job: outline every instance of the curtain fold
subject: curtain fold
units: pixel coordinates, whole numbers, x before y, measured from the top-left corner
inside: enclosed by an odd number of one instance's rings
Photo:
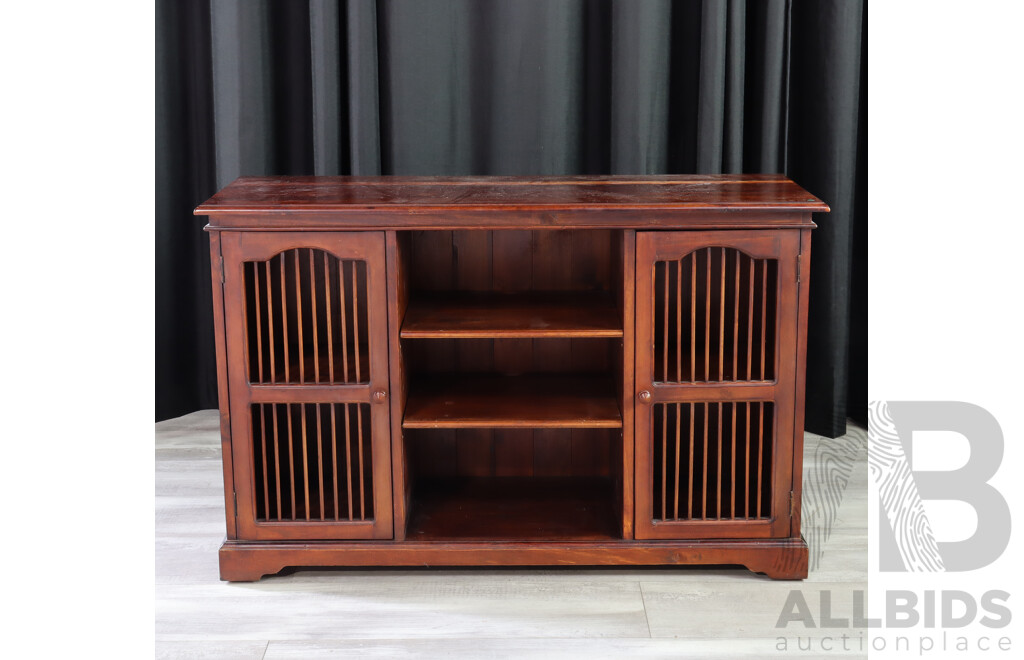
[[[847,415],[857,416],[866,399],[865,289],[852,276],[864,279],[865,221],[865,4],[857,0],[688,0],[557,0],[381,0],[158,0],[157,221],[157,414],[160,419],[216,405],[205,235],[187,211],[242,174],[594,174],[784,172],[830,204],[834,212],[821,218],[813,239],[807,429],[831,436],[843,432]]]
[[[866,372],[866,357],[860,364],[850,363],[851,327],[866,324],[866,310],[860,299],[856,316],[851,288],[854,262],[854,240],[857,225],[866,228],[866,205],[856,203],[858,180],[867,161],[857,155],[867,145],[858,140],[864,128],[860,116],[866,106],[861,104],[862,81],[865,5],[858,0],[823,0],[811,3],[793,3],[789,106],[789,176],[830,205],[831,213],[818,216],[812,243],[806,419],[807,429],[833,437],[844,430],[847,415],[864,418],[863,409],[846,405],[853,396],[865,401],[867,395],[849,391],[851,369]]]
[[[348,83],[344,91],[346,102],[344,107],[348,115],[348,126],[349,152],[342,157],[347,156],[348,167],[342,174],[369,176],[381,174],[380,88],[379,83],[378,22],[376,5],[373,0],[348,0],[346,8],[346,23],[344,33],[346,48]]]
[[[313,136],[313,173],[317,175],[342,175],[342,155],[348,153],[349,149],[347,112],[342,103],[342,91],[346,82],[343,52],[341,9],[334,0],[310,0],[309,9],[312,110],[311,125]]]
[[[611,144],[610,165],[606,171],[613,174],[665,173],[668,168],[668,136],[669,114],[668,102],[671,32],[671,1],[659,1],[634,4],[615,2],[609,17],[611,36],[611,119],[609,137]]]

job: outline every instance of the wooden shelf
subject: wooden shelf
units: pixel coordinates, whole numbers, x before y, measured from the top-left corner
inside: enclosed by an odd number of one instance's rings
[[[602,338],[623,337],[622,321],[610,296],[579,292],[563,292],[546,294],[455,294],[413,300],[409,305],[401,331],[401,338],[524,338],[551,337]]]
[[[424,377],[413,381],[405,410],[402,428],[622,428],[622,419],[609,378],[603,375],[585,376],[548,375],[514,376],[467,375]]]
[[[406,538],[411,541],[483,540],[521,541],[526,540],[562,541],[577,540],[610,540],[619,538],[612,505],[612,488],[610,479],[580,477],[482,477],[420,481],[413,495],[413,509]]]

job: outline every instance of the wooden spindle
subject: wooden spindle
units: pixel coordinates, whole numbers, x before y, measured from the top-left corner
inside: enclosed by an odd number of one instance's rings
[[[334,517],[336,521],[340,519],[339,500],[338,469],[339,470],[337,451],[336,407],[336,404],[329,404],[330,408],[331,422],[331,446],[332,450],[331,454],[332,462],[333,489],[334,503]]]
[[[760,372],[761,380],[766,380],[765,361],[767,347],[766,342],[766,312],[768,299],[767,298],[768,292],[767,288],[768,260],[762,260],[762,286],[761,309],[761,347]]]
[[[726,250],[723,246],[721,250],[721,272],[719,296],[720,303],[719,336],[719,369],[717,381],[725,380],[724,367],[725,326],[726,266]]]
[[[286,404],[286,417],[288,429],[288,452],[289,462],[291,517],[292,521],[297,518],[295,488],[295,484],[297,473],[295,469],[294,462],[293,428],[292,415],[292,404]]]
[[[365,473],[364,468],[363,432],[362,409],[362,404],[356,404],[357,420],[358,458],[360,493],[360,516],[361,520],[365,520],[365,488],[364,477]]]
[[[750,274],[748,286],[749,292],[748,314],[747,318],[748,324],[747,370],[747,380],[753,380],[752,369],[753,334],[754,322],[755,270],[755,259],[750,259]]]
[[[704,411],[703,457],[702,480],[702,519],[707,519],[707,496],[708,474],[708,425],[709,403],[703,403]]]
[[[691,342],[691,349],[690,378],[691,382],[696,382],[696,297],[696,283],[697,251],[690,254],[691,272],[691,314],[690,318],[691,322],[690,336]]]
[[[352,282],[353,304],[352,314],[353,326],[353,356],[355,363],[355,368],[356,382],[362,382],[362,378],[360,373],[361,359],[359,343],[360,343],[359,337],[360,333],[359,328],[359,311],[360,309],[358,295],[358,269],[355,261],[352,261]],[[361,410],[356,411],[361,415]]]
[[[750,483],[750,448],[752,443],[752,439],[750,433],[750,417],[751,411],[750,402],[746,402],[745,435],[746,442],[745,461],[745,471],[744,482],[745,486],[744,507],[744,517],[748,518],[749,514],[750,492],[749,493]]]
[[[344,404],[345,416],[345,432],[346,454],[346,476],[348,496],[348,516],[350,521],[354,519],[353,504],[352,471],[351,448],[351,430],[350,407],[352,404]]]
[[[723,415],[723,405],[720,401],[718,404],[717,417],[717,468],[716,473],[717,477],[716,500],[716,518],[722,518],[722,505],[721,507],[723,484],[723,464],[722,460],[723,454],[723,425],[722,421]]]
[[[344,382],[349,382],[348,353],[347,330],[347,313],[346,290],[344,279],[344,262],[339,261],[338,270],[340,301],[340,312],[342,343],[342,365],[344,376]]]
[[[730,466],[731,472],[730,486],[731,497],[730,512],[730,517],[736,518],[736,495],[738,486],[736,480],[736,442],[737,420],[737,403],[730,404],[732,415]]]
[[[317,453],[318,475],[317,490],[319,494],[320,514],[321,521],[325,519],[325,503],[323,477],[323,464],[322,429],[321,412],[320,403],[315,404],[317,435]]]
[[[757,517],[762,517],[762,468],[764,448],[764,402],[759,402],[758,447],[757,480]]]
[[[263,458],[263,516],[257,516],[257,518],[262,518],[269,521],[270,515],[270,485],[267,480],[266,467],[266,405],[262,403],[258,403],[259,409],[259,438],[260,454]]]
[[[319,371],[320,361],[318,334],[317,309],[317,295],[315,273],[315,263],[313,250],[309,249],[310,300],[311,300],[312,325],[313,345],[314,382],[319,383],[320,379]]]
[[[258,262],[252,262],[254,293],[254,304],[256,319],[256,347],[258,371],[258,378],[257,382],[263,382],[263,360],[262,337],[262,316],[261,312],[262,300],[260,293]]]
[[[676,410],[675,455],[675,468],[674,472],[675,480],[674,497],[673,501],[674,505],[674,519],[679,520],[679,502],[680,468],[681,420],[680,416],[681,412],[681,404],[677,402],[675,405]]]
[[[305,515],[307,521],[310,520],[310,498],[308,466],[307,428],[306,403],[300,404],[301,433],[303,485],[304,491]]]
[[[290,360],[289,349],[288,326],[288,316],[286,290],[287,292],[285,269],[286,252],[282,252],[280,256],[280,275],[281,305],[282,311],[281,315],[283,335],[284,357],[285,382],[290,382]]]
[[[261,445],[262,467],[264,502],[264,514],[263,518],[269,520],[270,501],[267,459],[268,461],[267,444],[265,422],[265,412],[266,404],[258,404],[260,408],[260,431]]]
[[[303,310],[301,290],[300,259],[300,252],[296,249],[294,252],[294,271],[296,302],[296,310],[298,341],[298,349],[299,383],[305,383],[305,361],[303,327]]]
[[[739,313],[740,285],[741,274],[740,267],[741,256],[739,252],[736,252],[735,263],[734,301],[733,334],[733,364],[732,379],[734,382],[738,380],[738,364],[739,360],[738,351],[738,337],[740,325]]]
[[[332,317],[332,305],[331,284],[328,253],[324,252],[325,293],[327,336],[328,364],[328,372],[329,382],[334,382],[334,367],[333,344]],[[334,414],[332,405],[332,415]]]
[[[676,355],[676,381],[680,383],[683,379],[681,371],[682,365],[682,272],[683,260],[676,261],[677,277],[677,283],[676,290],[677,294],[676,307],[677,352]]]
[[[668,371],[669,359],[669,316],[670,312],[669,295],[670,291],[669,274],[669,261],[661,262],[664,266],[664,277],[663,281],[664,285],[663,320],[663,362],[662,381],[669,381]]]
[[[667,466],[668,462],[667,451],[667,404],[658,404],[658,408],[661,410],[662,422],[662,477],[661,482],[662,498],[661,519],[665,520],[668,519],[667,504]]]
[[[706,248],[706,297],[705,320],[705,334],[704,338],[705,352],[705,360],[704,381],[710,381],[710,346],[711,342],[710,335],[711,301],[711,262],[712,248]]]
[[[282,500],[281,489],[280,466],[279,435],[278,410],[277,404],[272,404],[272,417],[274,429],[273,439],[274,451],[275,484],[276,488],[276,501],[277,519],[282,521]]]
[[[270,261],[264,262],[265,268],[267,299],[268,337],[269,341],[270,376],[270,383],[276,382],[275,348],[274,335],[274,319],[275,317],[272,300],[271,271]]]
[[[691,518],[695,516],[693,505],[693,492],[695,483],[694,476],[694,449],[695,445],[694,426],[695,404],[691,402],[689,405],[690,409],[689,426],[689,435],[688,439],[689,449],[688,491],[687,517]]]

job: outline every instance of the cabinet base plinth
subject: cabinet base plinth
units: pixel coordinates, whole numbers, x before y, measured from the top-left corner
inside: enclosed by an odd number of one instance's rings
[[[774,579],[805,579],[808,572],[808,548],[802,538],[759,540],[557,542],[433,542],[429,543],[362,541],[278,542],[225,541],[220,550],[220,574],[223,581],[254,581],[289,567],[343,567],[550,566],[663,565],[740,565]]]

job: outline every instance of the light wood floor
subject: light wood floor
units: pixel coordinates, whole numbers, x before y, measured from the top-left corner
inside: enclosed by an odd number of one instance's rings
[[[848,652],[820,653],[821,640],[844,633],[856,640],[860,630],[805,630],[798,624],[782,631],[774,628],[790,590],[800,589],[816,617],[821,590],[832,590],[832,616],[850,616],[852,591],[866,590],[867,537],[865,432],[851,425],[849,435],[831,441],[807,434],[805,457],[805,535],[812,546],[812,572],[805,582],[776,582],[738,568],[496,570],[299,570],[253,583],[226,584],[218,579],[217,550],[225,535],[217,412],[201,411],[156,425],[156,641],[158,658],[427,658],[450,657],[485,658],[703,658],[864,656],[851,641]],[[788,638],[789,652],[776,652],[779,636]],[[796,648],[811,641],[818,654]]]

